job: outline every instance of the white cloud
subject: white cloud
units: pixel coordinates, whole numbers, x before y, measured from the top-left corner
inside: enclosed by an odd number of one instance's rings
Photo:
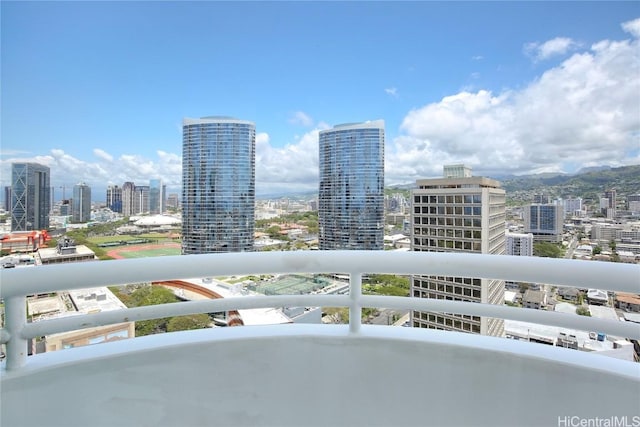
[[[101,149],[97,148],[93,150],[94,155],[99,158],[108,162],[112,162],[113,160],[113,156]]]
[[[280,148],[273,147],[270,143],[269,135],[264,133],[256,135],[256,194],[267,194],[285,191],[302,191],[317,190],[318,186],[318,132],[330,127],[321,121],[316,128],[306,133],[294,141]]]
[[[633,37],[638,38],[640,38],[640,18],[638,18],[621,24],[622,27],[624,31],[630,33]]]
[[[536,62],[548,59],[553,56],[562,55],[579,46],[576,42],[569,38],[563,37],[558,37],[551,40],[549,40],[543,43],[535,42],[527,43],[524,47],[524,52]]]
[[[481,55],[476,55],[471,57],[472,60],[482,60],[485,58]]]
[[[391,96],[396,98],[398,97],[397,88],[393,87],[389,88],[386,88],[384,89],[387,94]]]
[[[410,182],[418,178],[440,176],[443,163],[466,163],[473,167],[476,174],[492,175],[508,173],[520,174],[564,170],[566,166],[611,165],[638,164],[640,141],[640,46],[637,39],[617,42],[605,41],[594,44],[590,50],[573,55],[557,67],[549,69],[523,89],[507,91],[495,94],[485,90],[474,92],[462,92],[413,110],[406,115],[401,126],[402,135],[394,139],[387,152],[387,179],[389,183]]]
[[[312,126],[314,122],[312,118],[308,115],[305,113],[301,111],[297,111],[290,117],[289,122],[292,124],[298,125],[306,127]]]

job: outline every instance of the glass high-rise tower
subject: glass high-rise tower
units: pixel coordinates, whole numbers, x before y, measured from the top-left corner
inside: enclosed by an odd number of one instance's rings
[[[227,117],[204,117],[199,119],[184,118],[183,123],[183,174],[182,197],[182,254],[252,251],[254,246],[255,194],[255,124],[251,122]]]
[[[11,231],[25,231],[47,229],[49,225],[50,197],[50,171],[49,167],[35,163],[12,163],[12,188],[11,195],[12,199],[11,208]]]
[[[91,188],[84,183],[76,184],[73,189],[72,210],[72,218],[74,222],[83,223],[91,220]]]
[[[164,185],[161,179],[151,179],[149,186],[149,210],[150,214],[163,214],[166,207],[166,185]]]
[[[384,121],[378,120],[369,122],[339,125],[319,133],[319,196],[318,200],[319,218],[319,250],[383,250],[384,224]]]

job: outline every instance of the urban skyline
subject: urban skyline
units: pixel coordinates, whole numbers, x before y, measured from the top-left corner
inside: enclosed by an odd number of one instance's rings
[[[419,178],[435,177],[444,163],[464,162],[482,176],[559,171],[572,172],[586,166],[640,164],[638,145],[640,80],[638,71],[640,12],[634,2],[561,4],[427,3],[273,3],[266,6],[256,3],[148,3],[32,3],[2,2],[3,74],[2,142],[0,184],[9,185],[10,163],[29,160],[49,166],[53,182],[70,186],[83,180],[101,195],[106,185],[162,179],[171,193],[181,182],[180,118],[221,112],[256,122],[256,194],[313,190],[317,185],[317,134],[337,123],[380,117],[386,121],[386,185],[415,182]],[[227,18],[224,26],[192,25],[223,13]],[[330,34],[309,22],[319,15],[336,29]],[[216,41],[216,55],[197,55],[205,41]],[[140,14],[151,24],[138,32]],[[167,41],[170,52],[157,47],[157,39]],[[356,19],[356,28],[342,24]],[[123,30],[113,35],[114,25]]]

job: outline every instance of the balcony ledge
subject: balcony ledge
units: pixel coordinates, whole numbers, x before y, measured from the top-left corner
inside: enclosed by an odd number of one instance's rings
[[[409,328],[365,325],[354,335],[346,325],[289,325],[224,328],[163,334],[32,356],[28,365],[17,371],[2,371],[2,425],[152,425],[156,426],[217,425],[556,425],[560,416],[601,417],[638,415],[637,398],[640,394],[640,365],[611,358],[560,348],[469,334]]]

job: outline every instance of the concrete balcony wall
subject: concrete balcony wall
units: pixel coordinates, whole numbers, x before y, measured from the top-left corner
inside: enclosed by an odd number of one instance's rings
[[[606,287],[628,291],[640,285],[637,267],[557,260],[505,263],[507,258],[476,255],[459,257],[404,254],[313,254],[274,255],[252,254],[247,257],[204,257],[210,264],[191,264],[194,256],[165,258],[162,265],[152,260],[103,262],[69,268],[40,267],[3,274],[2,296],[14,302],[22,293],[68,285],[67,273],[84,279],[85,269],[94,287],[108,280],[123,283],[147,278],[153,280],[192,276],[278,271],[348,271],[352,276],[351,295],[241,298],[178,304],[125,311],[118,319],[113,313],[84,316],[72,321],[87,324],[122,321],[122,316],[161,317],[216,307],[280,306],[284,300],[306,305],[312,300],[323,307],[332,304],[349,306],[352,312],[350,325],[287,325],[221,328],[156,335],[20,358],[14,345],[27,337],[69,326],[60,322],[14,325],[18,306],[6,315],[11,322],[1,337],[11,348],[12,365],[3,362],[0,380],[0,425],[156,426],[235,425],[453,425],[569,425],[570,420],[617,418],[632,424],[640,415],[640,364],[584,352],[499,338],[422,329],[360,325],[359,307],[375,305],[415,309],[427,307],[483,315],[541,319],[561,323],[583,322],[589,330],[594,324],[638,338],[640,331],[637,327],[562,314],[470,303],[362,296],[358,282],[361,272],[426,272],[439,274],[475,272],[478,276],[522,280],[540,277],[534,281],[567,285],[610,281]],[[50,280],[33,283],[44,272]],[[100,270],[113,271],[111,277],[103,277]]]

